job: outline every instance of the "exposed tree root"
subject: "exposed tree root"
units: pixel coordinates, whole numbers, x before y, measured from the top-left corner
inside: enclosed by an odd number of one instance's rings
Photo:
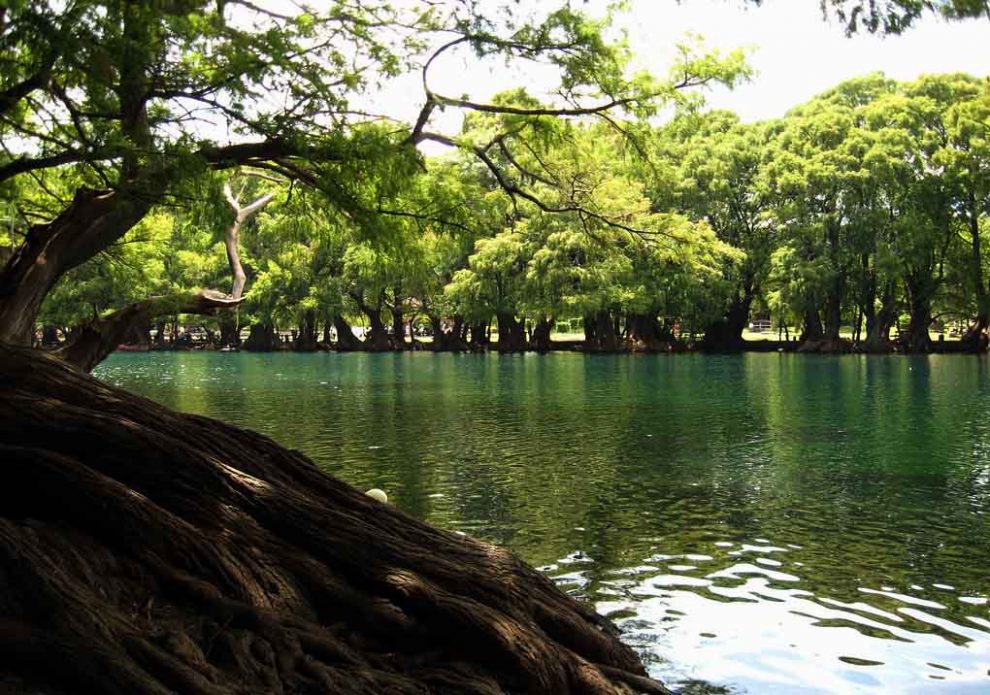
[[[426,525],[321,473],[308,459],[257,434],[210,419],[178,413],[75,372],[52,358],[26,349],[0,346],[0,455],[6,474],[0,490],[0,668],[17,691],[130,693],[381,692],[564,693],[667,692],[647,677],[636,655],[618,640],[612,625],[505,550]]]

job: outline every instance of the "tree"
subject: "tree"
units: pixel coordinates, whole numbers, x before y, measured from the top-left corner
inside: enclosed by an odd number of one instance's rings
[[[736,350],[742,346],[742,334],[747,325],[754,301],[761,295],[770,265],[770,254],[776,243],[776,232],[772,212],[773,198],[763,175],[764,156],[772,127],[765,124],[751,126],[740,124],[733,114],[714,112],[702,116],[690,115],[673,124],[661,135],[678,167],[671,177],[673,184],[656,186],[657,204],[673,205],[693,217],[706,221],[721,241],[745,253],[742,263],[726,263],[723,267],[724,282],[731,286],[718,318],[704,327],[704,347],[713,350]]]

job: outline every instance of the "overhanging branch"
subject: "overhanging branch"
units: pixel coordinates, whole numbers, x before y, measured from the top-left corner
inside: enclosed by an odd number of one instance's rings
[[[235,299],[215,290],[204,290],[196,293],[186,293],[146,299],[129,305],[105,317],[98,318],[80,327],[76,338],[57,350],[55,354],[65,362],[84,372],[89,372],[117,347],[134,327],[160,316],[183,314],[200,314],[211,315],[222,309],[230,308],[240,303],[243,299]]]

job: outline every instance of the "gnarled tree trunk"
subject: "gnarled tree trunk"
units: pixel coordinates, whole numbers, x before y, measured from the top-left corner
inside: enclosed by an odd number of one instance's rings
[[[489,324],[489,320],[472,323],[468,326],[463,326],[463,333],[466,337],[468,329],[470,332],[470,339],[466,341],[472,349],[483,349],[488,347],[490,343]]]
[[[294,346],[297,351],[312,352],[318,349],[316,314],[315,310],[310,309],[304,312],[297,339]]]
[[[619,339],[613,318],[610,312],[605,309],[584,317],[585,343],[585,349],[594,352],[615,352],[619,350]]]
[[[180,414],[87,377],[36,351],[0,345],[0,455],[6,472],[0,495],[0,665],[7,682],[24,691],[132,693],[335,692],[567,693],[666,692],[646,675],[635,654],[616,638],[614,626],[507,552],[470,538],[430,527],[321,473],[310,461],[260,435],[207,418]]]
[[[524,322],[516,318],[513,314],[506,312],[498,312],[496,316],[498,331],[497,350],[501,353],[521,352],[526,350],[527,344]]]
[[[245,350],[252,352],[271,352],[280,349],[281,345],[278,334],[273,324],[266,321],[262,321],[251,326],[248,338],[244,342],[242,346]]]
[[[552,349],[551,333],[556,320],[552,318],[541,318],[537,320],[533,328],[529,346],[532,350],[543,353],[548,352]]]
[[[221,293],[207,290],[197,293],[187,293],[163,297],[152,298],[131,304],[105,317],[96,319],[79,327],[71,339],[56,352],[62,360],[86,372],[91,370],[108,355],[139,325],[147,326],[152,318],[179,313],[209,314],[221,309],[237,305],[241,300],[230,299]]]
[[[738,352],[745,347],[743,332],[747,325],[753,298],[752,294],[746,294],[735,298],[723,317],[710,323],[705,329],[705,333],[700,346],[702,350],[713,352]]]
[[[358,351],[363,349],[363,342],[355,336],[350,325],[343,316],[336,314],[333,318],[333,323],[337,338],[336,349],[343,351]]]
[[[863,347],[863,351],[871,353],[886,353],[892,350],[890,338],[890,333],[897,316],[897,309],[893,281],[888,281],[885,285],[880,300],[882,305],[878,311],[874,306],[872,300],[864,306],[867,335]]]
[[[23,242],[0,270],[0,341],[23,345],[31,345],[36,320],[44,298],[63,274],[85,261],[121,237],[145,215],[155,201],[153,192],[147,191],[145,195],[115,191],[104,191],[80,188],[69,206],[51,222],[31,228]]]
[[[470,345],[462,338],[461,329],[463,321],[459,319],[455,319],[454,324],[450,330],[444,330],[443,323],[439,316],[434,314],[428,314],[433,335],[432,345],[432,349],[438,352],[453,351],[466,351],[470,349]]]

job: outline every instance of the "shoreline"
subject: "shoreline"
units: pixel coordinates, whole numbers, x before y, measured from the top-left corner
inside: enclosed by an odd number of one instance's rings
[[[342,349],[336,346],[322,344],[313,349],[298,349],[290,345],[272,350],[221,349],[210,345],[121,345],[113,352],[242,352],[254,354],[335,352],[340,353],[398,353],[409,352],[478,354],[483,353],[511,354],[567,352],[597,355],[684,354],[724,355],[750,353],[779,353],[813,355],[885,355],[914,356],[947,354],[977,356],[987,354],[986,350],[974,350],[967,344],[961,341],[933,342],[929,352],[907,352],[892,344],[881,350],[867,350],[864,346],[845,342],[835,345],[810,344],[793,341],[759,340],[746,342],[732,349],[710,349],[697,344],[673,343],[650,347],[635,345],[612,350],[603,350],[585,347],[584,341],[553,341],[548,349],[499,350],[496,344],[464,349],[433,349],[432,344],[419,342],[408,344],[400,348],[378,349]]]

